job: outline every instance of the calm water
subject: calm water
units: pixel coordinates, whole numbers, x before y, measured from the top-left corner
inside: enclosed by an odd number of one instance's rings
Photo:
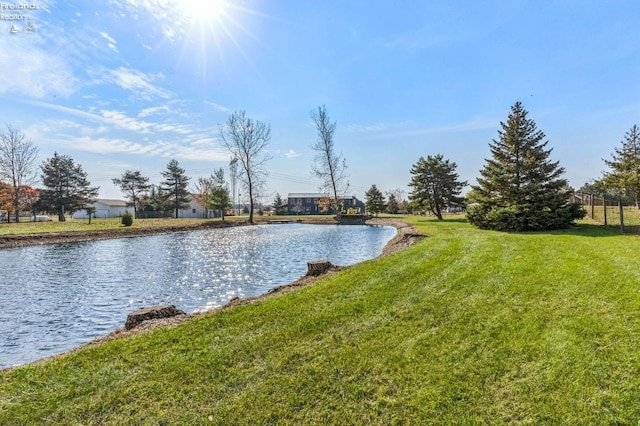
[[[306,262],[325,258],[337,265],[349,265],[376,257],[396,232],[392,227],[312,225],[289,224],[243,227],[143,237],[64,244],[47,245],[0,250],[0,368],[21,364],[66,351],[123,326],[128,314],[140,308],[160,304],[173,304],[187,313],[222,306],[235,296],[242,298],[261,294],[276,286],[296,280],[306,273]]]

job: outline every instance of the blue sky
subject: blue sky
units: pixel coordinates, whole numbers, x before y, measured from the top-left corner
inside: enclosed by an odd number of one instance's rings
[[[100,2],[39,0],[0,3],[0,124],[18,126],[39,148],[42,161],[56,152],[72,156],[85,170],[104,198],[123,197],[110,180],[128,169],[139,170],[157,184],[167,163],[174,157],[194,180],[209,175],[214,168],[227,167],[230,158],[217,141],[217,128],[234,110],[245,110],[248,116],[271,125],[269,176],[262,199],[269,204],[277,193],[316,192],[319,184],[310,173],[316,134],[309,113],[323,103],[337,124],[335,147],[347,160],[351,192],[361,198],[373,183],[384,191],[399,188],[409,191],[410,169],[420,156],[440,154],[457,163],[461,178],[473,183],[489,154],[488,146],[516,101],[521,101],[553,147],[552,158],[566,168],[566,177],[575,188],[602,174],[604,163],[632,125],[640,123],[640,4],[636,1],[328,1],[105,0]]]

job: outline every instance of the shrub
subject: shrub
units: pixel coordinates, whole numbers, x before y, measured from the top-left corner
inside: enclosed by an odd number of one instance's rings
[[[133,217],[128,211],[124,211],[126,212],[122,215],[121,223],[125,226],[131,226],[133,223]]]

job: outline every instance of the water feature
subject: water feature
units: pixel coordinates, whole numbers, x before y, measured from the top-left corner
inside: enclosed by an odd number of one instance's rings
[[[0,368],[26,363],[66,351],[123,326],[128,313],[144,307],[160,304],[174,304],[179,309],[190,312],[222,306],[234,297],[244,298],[261,294],[276,286],[296,280],[306,273],[306,262],[324,258],[337,265],[351,265],[377,256],[397,231],[390,227],[315,225],[289,224],[241,227],[131,238],[25,247],[0,250]]]

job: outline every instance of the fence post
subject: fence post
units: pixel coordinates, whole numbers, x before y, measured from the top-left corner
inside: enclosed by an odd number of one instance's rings
[[[607,214],[606,203],[606,199],[607,198],[603,197],[603,202],[604,220],[604,224],[606,227],[607,223]]]
[[[619,200],[618,205],[619,205],[620,219],[620,228],[624,233],[624,222],[623,211],[623,207],[621,201],[622,200]]]
[[[591,219],[595,219],[594,213],[595,204],[593,198],[593,193],[591,193],[589,197],[589,199],[591,207]]]

